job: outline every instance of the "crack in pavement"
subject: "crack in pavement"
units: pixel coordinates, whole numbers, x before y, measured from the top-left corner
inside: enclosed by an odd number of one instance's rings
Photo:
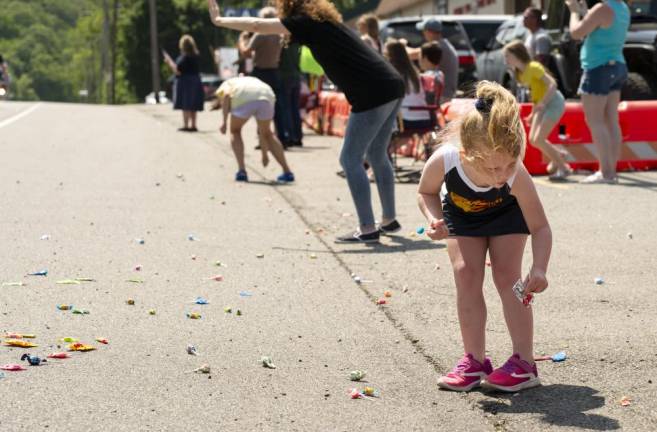
[[[429,353],[425,346],[412,333],[394,314],[391,309],[377,303],[378,297],[368,290],[364,284],[358,284],[353,282],[378,310],[382,312],[395,329],[399,331],[403,338],[409,342],[414,350],[422,356],[425,360],[437,373],[442,374],[446,370],[445,366]],[[313,223],[304,214],[300,206],[294,204],[292,197],[286,193],[284,185],[279,185],[283,187],[273,187],[276,192],[288,205],[318,241],[325,247],[328,252],[353,280],[354,272],[327,240],[322,237],[313,227]],[[478,411],[495,432],[505,432],[510,431],[507,427],[510,419],[505,416],[494,415],[495,421],[479,407],[474,397],[468,392],[457,394],[470,406],[473,411]],[[214,134],[199,134],[198,137],[207,144],[211,144],[229,158],[235,157],[231,150],[223,146],[214,146],[217,142]],[[273,186],[277,186],[277,182],[269,182],[261,171],[255,166],[245,161],[248,171],[256,174],[260,181]],[[163,120],[169,124],[173,124],[170,117],[140,109],[139,111],[159,120]],[[504,399],[495,398],[499,403]],[[388,283],[387,288],[394,288]]]

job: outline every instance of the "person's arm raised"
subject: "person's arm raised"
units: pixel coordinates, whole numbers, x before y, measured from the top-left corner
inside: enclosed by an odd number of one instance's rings
[[[253,33],[268,34],[278,34],[286,36],[290,34],[287,29],[278,18],[233,17],[222,17],[216,0],[208,0],[208,4],[211,21],[216,26],[241,31],[245,31]]]

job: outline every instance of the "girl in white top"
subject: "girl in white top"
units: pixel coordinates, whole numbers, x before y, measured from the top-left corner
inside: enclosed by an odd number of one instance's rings
[[[403,99],[401,110],[404,130],[428,129],[432,126],[431,113],[427,110],[413,110],[408,107],[422,107],[427,105],[426,100],[426,95],[421,82],[419,73],[415,67],[411,62],[406,50],[405,45],[396,40],[390,40],[385,44],[384,51],[384,55],[401,75],[404,80],[406,88],[406,93]]]
[[[221,134],[226,134],[228,128],[227,121],[230,113],[230,123],[231,143],[238,165],[239,169],[235,177],[236,181],[248,181],[245,165],[244,154],[244,145],[241,133],[243,127],[252,116],[256,118],[263,166],[267,166],[269,161],[268,152],[269,150],[283,169],[283,174],[279,175],[276,181],[285,183],[294,181],[294,176],[287,164],[282,145],[272,130],[271,125],[274,114],[275,95],[270,86],[255,77],[237,77],[226,80],[216,91],[217,101],[215,109],[222,108],[223,112],[223,122],[220,128]]]

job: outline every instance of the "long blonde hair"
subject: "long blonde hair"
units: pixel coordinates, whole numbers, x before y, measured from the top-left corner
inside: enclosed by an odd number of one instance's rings
[[[196,44],[192,36],[187,33],[180,38],[179,43],[179,49],[182,54],[190,56],[195,55],[200,55]]]
[[[525,131],[520,116],[519,106],[515,98],[507,89],[496,83],[488,81],[480,81],[477,85],[475,94],[476,100],[474,108],[462,116],[459,120],[452,122],[440,141],[446,141],[453,138],[458,134],[466,158],[473,162],[482,161],[489,152],[499,152],[507,154],[515,158],[524,158],[526,143]]]
[[[321,21],[330,22],[336,24],[342,23],[342,17],[333,3],[328,0],[273,0],[281,18],[285,18],[296,15],[305,15],[316,21]]]
[[[379,39],[379,20],[375,15],[371,14],[365,14],[359,18],[357,23],[360,27],[362,25],[366,30],[366,34],[372,38],[373,40],[378,41]]]

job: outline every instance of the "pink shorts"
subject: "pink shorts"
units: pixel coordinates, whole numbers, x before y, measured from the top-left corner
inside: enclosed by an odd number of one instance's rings
[[[257,100],[255,101],[249,102],[237,108],[232,108],[232,115],[242,119],[247,119],[254,115],[257,120],[263,121],[266,120],[272,120],[274,116],[274,105],[266,100]]]

